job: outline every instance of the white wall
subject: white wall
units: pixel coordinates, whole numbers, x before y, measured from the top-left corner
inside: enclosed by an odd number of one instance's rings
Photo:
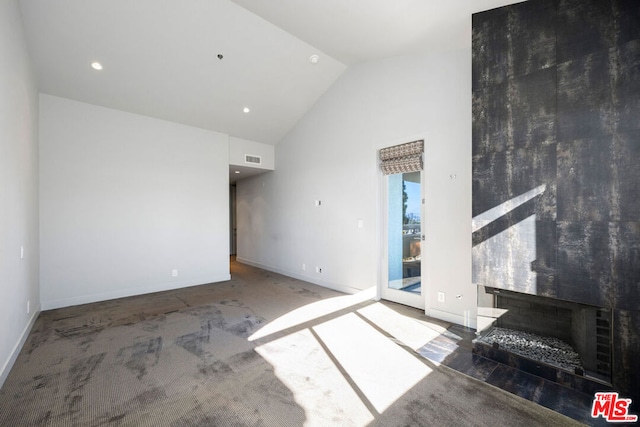
[[[393,58],[354,66],[347,70],[276,148],[277,170],[272,173],[238,182],[238,260],[349,292],[369,288],[377,283],[380,251],[381,176],[376,167],[378,149],[424,136],[425,140],[426,256],[427,312],[433,316],[471,326],[475,325],[476,291],[471,279],[471,50],[467,49],[430,56]],[[437,291],[446,292],[446,303],[437,303]],[[357,228],[357,219],[363,219],[364,228]],[[314,200],[322,200],[322,207],[315,207]],[[322,266],[322,274],[315,273],[315,266]]]
[[[17,0],[2,0],[0,4],[0,386],[2,385],[39,311],[38,242],[38,104],[37,89],[24,38],[20,13]],[[27,301],[30,301],[30,313],[27,313]],[[24,257],[21,259],[21,245],[24,249]]]
[[[259,169],[273,170],[275,167],[275,151],[274,146],[235,137],[229,137],[229,164],[233,165],[251,167]],[[246,154],[260,157],[262,162],[260,165],[250,164],[245,162],[245,156]]]
[[[40,142],[41,294],[43,308],[48,309],[229,279],[228,142],[227,135],[46,95],[40,95]],[[178,269],[178,277],[172,277],[172,269]]]

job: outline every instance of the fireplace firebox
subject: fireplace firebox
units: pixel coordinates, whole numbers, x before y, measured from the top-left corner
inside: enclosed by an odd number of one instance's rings
[[[612,361],[612,313],[609,309],[495,288],[479,286],[479,309],[478,316],[485,322],[479,322],[478,335],[474,349],[476,353],[520,368],[524,366],[534,366],[534,375],[544,371],[543,376],[553,380],[573,377],[577,377],[581,380],[570,380],[571,383],[588,381],[592,380],[602,385],[611,383]],[[565,353],[569,359],[579,356],[579,361],[554,359],[563,358]],[[541,347],[532,351],[528,351],[526,347]],[[519,358],[527,360],[524,364]],[[512,343],[507,340],[517,341]]]

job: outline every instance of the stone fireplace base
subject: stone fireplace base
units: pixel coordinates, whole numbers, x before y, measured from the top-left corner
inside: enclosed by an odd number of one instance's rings
[[[597,392],[606,391],[614,391],[611,384],[601,381],[595,378],[577,374],[553,365],[547,364],[538,360],[534,360],[483,342],[475,339],[472,353],[517,369],[524,372],[528,373],[589,395],[593,395]]]
[[[585,373],[579,354],[567,343],[557,338],[542,336],[527,332],[516,330],[497,327],[493,327],[485,334],[478,338],[478,340],[495,348],[499,348],[533,360],[537,360],[549,365],[581,375]]]

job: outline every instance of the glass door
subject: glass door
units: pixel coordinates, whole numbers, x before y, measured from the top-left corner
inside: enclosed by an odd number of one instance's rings
[[[423,209],[422,172],[410,172],[387,175],[386,180],[385,202],[386,243],[385,247],[386,257],[381,290],[381,298],[419,308],[424,308],[422,272],[424,243],[422,227]]]

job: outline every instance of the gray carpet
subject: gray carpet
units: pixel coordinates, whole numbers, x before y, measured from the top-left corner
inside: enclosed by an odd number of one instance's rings
[[[447,324],[426,318],[415,310],[389,303],[377,303],[360,296],[351,296],[232,262],[232,281],[51,311],[41,313],[0,394],[0,426],[448,426],[551,426],[578,425],[574,420],[422,358],[413,351],[443,331]]]

